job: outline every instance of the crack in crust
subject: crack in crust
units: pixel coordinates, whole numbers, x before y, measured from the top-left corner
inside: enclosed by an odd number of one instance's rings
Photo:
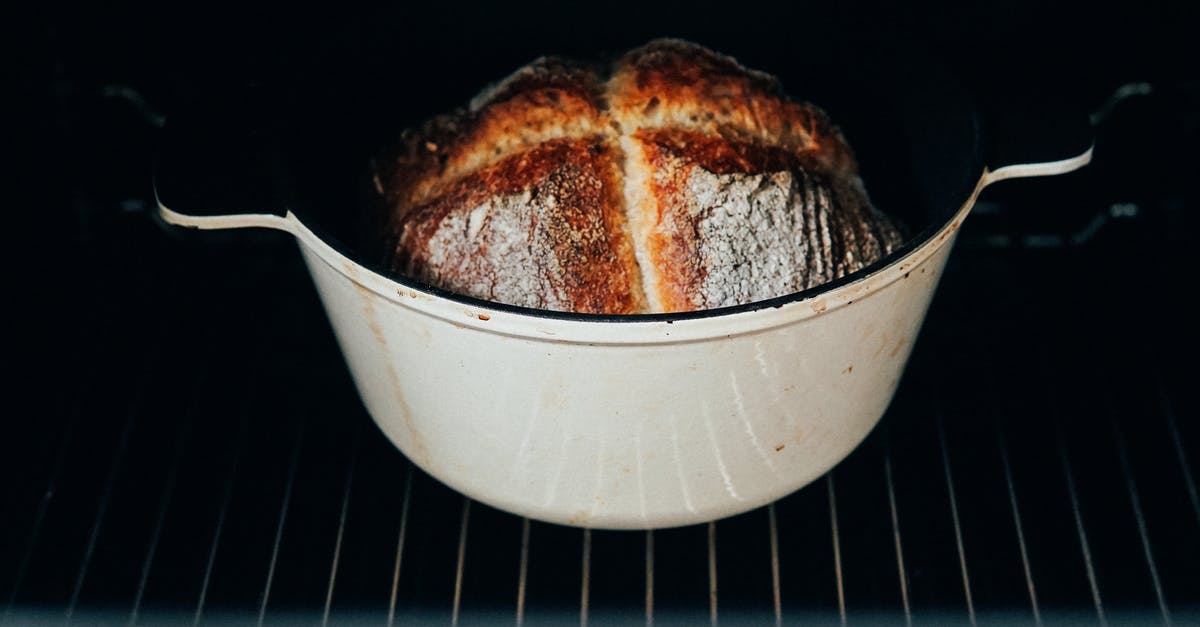
[[[849,146],[819,107],[786,98],[775,79],[700,46],[677,40],[656,40],[619,58],[607,79],[585,66],[554,58],[539,59],[481,93],[466,107],[404,133],[398,148],[379,161],[374,177],[389,210],[387,267],[450,291],[499,302],[543,309],[610,314],[683,311],[749,303],[809,288],[856,271],[896,249],[902,242],[898,226],[871,205]]]

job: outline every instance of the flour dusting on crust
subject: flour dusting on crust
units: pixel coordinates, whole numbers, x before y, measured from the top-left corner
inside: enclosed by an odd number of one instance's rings
[[[492,301],[540,309],[613,314],[688,311],[752,303],[818,286],[864,268],[897,249],[903,241],[896,223],[871,205],[849,146],[821,108],[786,98],[774,77],[742,67],[733,59],[680,40],[657,40],[620,57],[607,78],[584,66],[555,58],[541,58],[480,94],[468,106],[409,132],[374,178],[392,209],[391,236],[396,245],[387,263],[392,269],[450,291]]]

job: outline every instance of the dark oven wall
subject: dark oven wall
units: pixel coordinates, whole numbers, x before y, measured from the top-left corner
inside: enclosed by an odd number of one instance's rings
[[[841,3],[777,6],[692,2],[658,5],[425,4],[363,9],[346,6],[180,10],[164,5],[32,8],[20,15],[12,129],[16,191],[12,223],[14,307],[9,410],[0,421],[0,622],[367,624],[481,622],[1080,622],[1200,622],[1200,427],[1194,388],[1193,241],[1196,232],[1200,83],[1193,66],[1194,9],[1142,4],[1122,9],[1031,3],[899,8]],[[160,125],[198,95],[284,78],[325,100],[362,81],[396,82],[409,96],[387,101],[397,127],[461,104],[482,86],[539,55],[604,56],[664,34],[694,39],[759,67],[811,44],[810,32],[833,26],[918,42],[994,108],[1032,93],[1092,118],[1096,160],[1081,172],[1054,179],[1009,182],[985,192],[961,233],[894,402],[869,439],[825,477],[772,505],[714,523],[652,532],[585,531],[525,520],[465,499],[413,467],[379,432],[363,409],[293,242],[275,232],[184,234],[154,220],[150,169]],[[349,119],[321,120],[315,133],[370,132]]]

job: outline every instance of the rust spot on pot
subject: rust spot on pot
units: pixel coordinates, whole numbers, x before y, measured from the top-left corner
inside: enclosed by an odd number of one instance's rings
[[[487,321],[490,320],[490,316],[485,314],[478,314],[477,316],[479,320],[483,321]]]
[[[377,343],[381,346],[385,346],[386,344],[382,328],[378,323],[373,316],[368,316],[367,321],[368,327]]]
[[[873,357],[877,357],[883,353],[890,343],[890,339],[888,334],[885,330],[881,335],[880,345],[873,355]]]
[[[845,374],[850,374],[853,370],[853,365],[849,365],[846,369],[844,369],[842,373]]]
[[[951,237],[956,233],[959,228],[960,224],[959,220],[954,220],[945,231],[944,230],[938,238],[939,242],[945,241]]]
[[[561,409],[566,407],[566,401],[557,382],[550,382],[547,386],[543,388],[541,395],[541,406],[546,409]]]
[[[390,359],[387,362],[387,369],[395,400],[400,411],[401,417],[408,432],[413,449],[413,456],[427,465],[430,461],[430,457],[422,437],[413,421],[410,408],[400,386],[400,380]]]
[[[891,357],[896,357],[901,350],[907,342],[906,338],[900,338],[892,349],[889,355]]]
[[[775,446],[774,449],[776,452],[780,452],[785,449],[785,444],[782,443]]]
[[[904,279],[908,279],[911,273],[911,271],[906,271],[903,276]]]
[[[383,330],[377,319],[371,298],[372,296],[371,292],[359,284],[355,283],[356,287],[363,299],[363,312],[368,328],[376,341],[380,346],[386,349],[386,342]]]
[[[378,321],[372,299],[372,293],[364,287],[355,283],[363,299],[363,311],[368,327],[379,346],[388,376],[393,395],[407,431],[412,448],[411,455],[417,461],[428,464],[430,457],[422,438],[413,421],[410,408],[403,393],[400,379],[391,358],[392,354],[388,347],[385,335],[381,326]],[[380,420],[385,417],[375,417]]]

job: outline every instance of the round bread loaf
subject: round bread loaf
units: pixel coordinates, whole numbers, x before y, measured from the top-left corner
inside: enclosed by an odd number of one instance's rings
[[[895,223],[871,205],[849,145],[819,107],[786,98],[775,79],[700,46],[679,40],[655,40],[620,57],[606,77],[583,65],[552,58],[538,59],[480,94],[468,106],[405,132],[397,147],[375,163],[375,184],[386,203],[388,239],[386,266],[399,273],[448,291],[495,302],[540,309],[607,314],[678,312],[746,304],[814,287],[865,267],[899,247],[902,238]]]

